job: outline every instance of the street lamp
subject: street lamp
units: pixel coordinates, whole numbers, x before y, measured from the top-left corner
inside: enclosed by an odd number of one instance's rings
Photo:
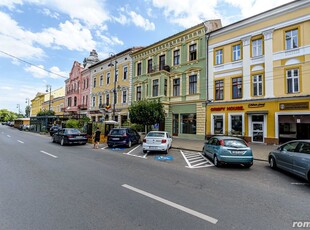
[[[113,107],[112,118],[115,122],[115,113],[116,97],[116,86],[117,70],[117,63],[118,63],[116,59],[116,54],[115,54],[111,52],[110,55],[111,59],[110,62],[111,63],[107,66],[112,67],[114,66],[114,80],[113,97]],[[115,64],[112,63],[112,58],[113,56],[115,60],[114,59]]]
[[[20,115],[20,103],[19,105],[18,103],[16,108],[18,108],[18,115]]]
[[[46,92],[49,92],[49,112],[51,109],[51,85],[46,85]]]

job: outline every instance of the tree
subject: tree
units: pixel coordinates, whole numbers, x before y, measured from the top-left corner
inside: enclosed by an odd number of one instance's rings
[[[48,111],[41,111],[37,113],[37,116],[54,116],[55,114],[55,112],[51,110],[46,110]]]
[[[26,117],[30,117],[30,107],[28,104],[25,109],[25,115]]]
[[[161,122],[165,119],[164,116],[164,111],[163,106],[160,102],[159,100],[140,100],[142,101],[135,102],[129,107],[130,121],[133,123],[139,124],[143,124],[145,126],[146,132],[148,126],[156,124]]]
[[[1,109],[0,112],[0,117],[1,121],[12,121],[18,117],[18,115],[16,113],[9,111],[6,109]]]

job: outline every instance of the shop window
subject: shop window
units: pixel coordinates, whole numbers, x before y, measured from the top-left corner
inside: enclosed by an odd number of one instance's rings
[[[299,92],[299,69],[291,69],[286,71],[287,85],[287,93],[295,93]]]
[[[230,123],[231,129],[231,135],[242,135],[243,125],[242,119],[242,115],[231,115],[231,125]]]
[[[181,133],[186,134],[196,134],[196,114],[192,113],[190,114],[181,114]]]
[[[216,134],[224,134],[224,120],[223,115],[217,115],[213,117],[213,121],[214,123],[213,127],[214,127],[213,133]]]
[[[232,94],[233,92],[232,98],[235,99],[242,98],[242,78],[240,77],[236,78],[233,78],[232,81]]]

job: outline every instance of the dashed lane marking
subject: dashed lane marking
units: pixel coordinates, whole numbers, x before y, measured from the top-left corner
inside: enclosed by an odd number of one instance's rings
[[[45,154],[54,158],[59,158],[56,156],[51,154],[44,151],[39,151],[44,154]]]
[[[19,140],[17,140],[18,142],[24,144],[24,142]]]
[[[185,151],[180,150],[180,151],[188,166],[185,167],[192,168],[201,168],[214,166],[210,161],[199,152],[195,152]]]
[[[12,136],[8,135],[6,136],[10,138]]]
[[[137,146],[128,152],[127,153],[123,153],[123,154],[131,156],[140,158],[147,159],[147,153],[142,156],[134,154],[130,154],[139,147],[142,145],[139,145]]]
[[[152,199],[162,203],[169,206],[187,213],[191,215],[199,218],[209,222],[213,224],[216,224],[218,221],[219,220],[212,217],[196,211],[183,206],[165,199],[155,195],[139,189],[126,184],[124,184],[121,186],[135,192]]]

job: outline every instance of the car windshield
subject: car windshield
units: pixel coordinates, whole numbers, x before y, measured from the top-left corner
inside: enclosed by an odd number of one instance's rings
[[[67,129],[66,132],[68,134],[80,134],[81,132],[77,129]]]
[[[126,130],[124,129],[114,129],[111,131],[111,135],[122,135],[126,133]]]
[[[244,148],[247,147],[246,143],[242,140],[238,140],[232,139],[234,140],[224,140],[224,145],[227,147]]]
[[[165,133],[163,132],[151,132],[147,134],[147,137],[164,137],[165,135]]]

